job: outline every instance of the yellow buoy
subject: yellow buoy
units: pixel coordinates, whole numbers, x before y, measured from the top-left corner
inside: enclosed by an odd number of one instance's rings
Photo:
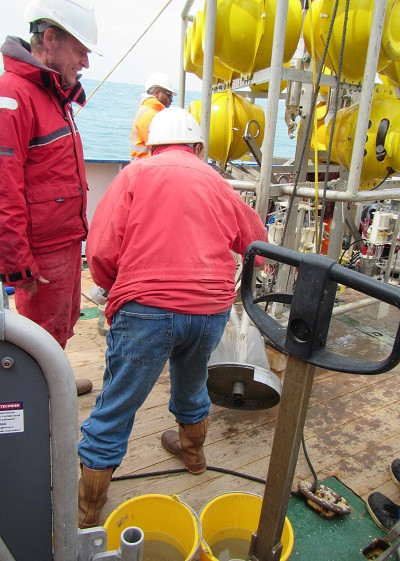
[[[323,4],[323,0],[312,0],[312,10],[308,9],[304,18],[303,31],[303,35],[304,43],[308,53],[311,55],[312,51],[311,46],[311,32],[314,40],[314,52],[316,60],[321,61],[323,56],[325,44],[321,32],[321,12]],[[313,20],[310,21],[311,15]]]
[[[364,149],[364,155],[360,179],[360,190],[367,190],[372,189],[377,180],[384,179],[390,170],[400,171],[400,100],[396,98],[391,89],[383,85],[375,86],[369,119],[369,124]],[[350,169],[354,138],[358,116],[359,104],[357,103],[338,111],[333,139],[334,152],[333,156],[345,169]],[[327,126],[325,143],[328,143],[332,124],[332,119]]]
[[[265,0],[265,11],[263,15],[264,25],[264,30],[257,51],[253,67],[253,72],[255,72],[270,67],[271,63],[275,20],[277,0]],[[301,33],[303,16],[301,2],[298,0],[289,0],[283,58],[283,62],[289,62],[297,48]]]
[[[267,68],[271,65],[271,58],[274,28],[277,0],[218,0],[217,8],[215,44],[215,55],[224,65],[245,76],[250,75],[255,71]],[[290,60],[297,46],[301,31],[302,13],[300,0],[289,0],[287,24],[285,36],[284,55],[284,62]]]
[[[320,152],[326,152],[327,148],[326,141],[326,129],[327,127],[325,121],[327,111],[326,102],[319,102],[316,108],[317,130],[317,150]],[[312,134],[310,143],[310,147],[313,153],[315,149],[315,136],[314,127],[312,127]],[[303,120],[300,120],[298,128],[301,129],[305,124]],[[324,158],[320,157],[318,161],[324,161]],[[329,143],[329,137],[328,140]]]
[[[371,29],[374,4],[371,0],[350,0],[347,25],[347,30],[344,44],[342,74],[342,79],[349,83],[360,83],[363,78],[369,39]],[[316,60],[321,60],[332,19],[336,0],[314,0],[312,7],[312,32],[310,28],[310,17],[309,10],[305,18],[303,30],[304,39],[307,50],[311,55],[311,33],[313,33]],[[400,27],[398,23],[400,15],[400,0],[387,0],[385,19],[383,23],[383,32],[377,70],[383,69],[391,60],[400,60]],[[346,0],[339,0],[337,11],[327,52],[326,65],[336,74],[338,73],[341,48],[342,42]]]
[[[256,139],[257,144],[261,146],[264,134],[265,126],[265,119],[263,107],[250,103],[244,96],[234,93],[229,89],[225,91],[212,94],[210,122],[209,157],[219,162],[224,168],[227,161],[236,159],[241,157],[248,151],[248,147],[242,138],[245,132],[246,126],[250,121],[256,121],[259,125],[259,133]],[[201,100],[196,100],[191,102],[188,109],[191,114],[200,122],[201,110]],[[257,133],[255,124],[254,128],[250,127],[250,131],[255,137]]]
[[[204,57],[202,36],[204,25],[204,13],[200,11],[196,13],[192,26],[186,29],[184,47],[184,65],[185,71],[193,73],[201,79],[203,75],[203,67]],[[228,82],[232,81],[233,70],[223,65],[215,56],[214,58],[213,75],[215,84],[219,81]]]
[[[382,80],[383,84],[391,85],[396,87],[400,87],[400,61],[395,61],[397,62],[392,62],[387,66],[380,71],[379,75]]]
[[[202,67],[196,65],[192,62],[191,53],[192,28],[193,27],[187,27],[185,34],[184,47],[183,62],[184,70],[187,72],[193,73],[202,80]]]

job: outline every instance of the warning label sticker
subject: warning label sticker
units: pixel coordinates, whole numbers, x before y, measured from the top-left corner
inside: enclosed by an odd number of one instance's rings
[[[18,401],[16,402],[6,402],[0,403],[0,434],[23,432],[24,430],[23,401]]]

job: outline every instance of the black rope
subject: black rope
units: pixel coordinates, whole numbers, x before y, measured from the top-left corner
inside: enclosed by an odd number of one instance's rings
[[[301,442],[302,444],[303,452],[305,456],[308,465],[313,476],[313,483],[311,489],[311,490],[314,494],[317,488],[318,488],[320,484],[308,454],[305,443],[304,435],[303,433]]]
[[[183,473],[191,473],[185,468],[176,468],[178,469],[163,470],[159,471],[142,473],[113,477],[110,481],[120,481],[124,480],[137,479],[147,477],[151,477],[167,475]],[[246,474],[241,473],[234,470],[230,470],[225,468],[221,468],[213,466],[207,466],[206,469],[207,470],[240,477],[246,479],[263,484],[267,483],[265,479],[260,478]]]
[[[162,470],[158,471],[124,475],[110,478],[112,482],[117,481],[123,481],[143,478],[185,473],[191,473],[185,468],[175,468],[177,469]],[[207,466],[205,470],[235,476],[265,485],[266,481],[265,479],[253,476],[229,469],[212,466]],[[302,445],[306,460],[314,479],[314,483],[312,488],[313,492],[319,483],[315,472],[305,447],[304,436],[302,438]],[[299,493],[292,490],[291,493],[294,496],[301,496]]]
[[[366,242],[369,240],[365,240],[362,238],[358,239],[357,239],[352,242],[345,248],[344,249],[338,261],[339,264],[341,264],[343,258],[346,252],[352,246],[357,243],[362,242]]]
[[[323,196],[321,206],[321,213],[319,227],[319,241],[317,251],[319,254],[322,246],[323,222],[326,211],[326,197],[329,175],[329,169],[331,161],[331,157],[333,144],[333,140],[336,127],[336,122],[339,100],[340,85],[343,65],[345,40],[346,40],[348,17],[350,0],[346,0],[345,12],[341,45],[338,69],[336,76],[334,112],[333,113],[327,155],[326,168],[324,180]]]
[[[292,192],[290,196],[280,246],[283,247],[285,241],[289,220],[297,192],[301,169],[302,169],[305,156],[306,150],[309,145],[311,127],[313,120],[314,110],[316,106],[319,92],[320,83],[331,37],[333,30],[333,25],[335,20],[339,2],[339,0],[335,0],[335,4],[332,12],[332,16],[329,27],[323,53],[321,59],[321,65],[317,75],[317,77],[313,92],[312,101],[307,120],[304,141],[301,147],[299,162],[297,170],[295,172],[295,179]],[[276,280],[281,263],[277,263],[274,267],[271,282],[271,293]],[[266,304],[265,309],[269,306]]]
[[[395,170],[389,166],[388,169],[387,167],[388,172],[385,178],[372,189],[370,190],[372,191],[376,189],[381,186],[384,182],[386,182],[389,177],[394,173],[395,173]]]

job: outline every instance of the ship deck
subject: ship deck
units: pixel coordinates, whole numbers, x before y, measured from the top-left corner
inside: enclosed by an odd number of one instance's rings
[[[379,490],[400,504],[400,489],[391,480],[388,467],[394,458],[400,457],[400,385],[397,377],[400,370],[399,366],[381,375],[351,375],[317,368],[304,431],[304,438],[308,453],[319,480],[334,476],[364,501],[370,492]],[[209,471],[197,476],[187,473],[160,475],[112,482],[108,496],[108,501],[101,515],[101,524],[120,503],[134,496],[151,493],[176,494],[198,513],[207,501],[224,492],[243,491],[263,494],[264,487],[261,483],[242,478],[240,473],[266,479],[279,404],[270,410],[247,411],[228,409],[212,404],[210,415],[211,421],[205,447],[208,465],[235,471],[238,475]],[[148,399],[137,414],[127,454],[114,476],[123,476],[181,468],[182,464],[163,449],[160,442],[162,432],[177,425],[168,410],[169,388],[169,373],[165,369]],[[88,271],[84,270],[82,276],[82,317],[75,328],[75,335],[68,343],[66,352],[76,378],[90,378],[94,384],[92,392],[78,398],[79,411],[77,429],[90,412],[101,389],[104,366],[105,336],[99,333],[97,317],[92,317],[97,310],[94,304],[88,297],[92,282]],[[387,355],[399,320],[399,311],[392,308],[390,313],[382,320],[366,319],[365,310],[354,311],[349,315],[332,319],[333,345],[345,352],[373,360]],[[312,482],[312,476],[303,451],[300,451],[292,489],[297,489],[297,481],[302,478]],[[338,298],[346,298],[346,289]],[[9,305],[13,309],[13,296]],[[280,378],[285,374],[277,371]],[[278,362],[282,363],[283,354]]]

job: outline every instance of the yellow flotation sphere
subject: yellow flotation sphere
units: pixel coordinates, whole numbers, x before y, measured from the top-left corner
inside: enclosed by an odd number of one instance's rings
[[[183,65],[185,72],[193,73],[202,80],[202,67],[197,66],[192,62],[191,53],[191,45],[192,31],[192,27],[187,27],[185,34],[184,45],[183,61]]]
[[[304,20],[303,29],[303,37],[305,46],[308,53],[312,55],[311,37],[313,37],[314,47],[314,56],[317,61],[321,61],[323,56],[325,44],[321,32],[321,12],[323,4],[323,0],[312,0],[312,8],[307,10]]]
[[[265,128],[265,119],[263,107],[250,103],[244,96],[234,93],[229,89],[225,91],[212,94],[211,106],[209,147],[208,152],[210,158],[221,163],[222,167],[225,167],[227,161],[237,159],[243,156],[248,151],[248,147],[242,138],[245,132],[246,126],[250,121],[256,121],[259,126],[259,133],[257,137],[257,129],[256,125],[250,127],[250,131],[256,138],[257,145],[261,147]],[[195,100],[190,103],[188,110],[197,120],[200,124],[201,110],[201,100]]]
[[[350,0],[347,25],[347,31],[344,46],[341,79],[349,83],[360,83],[363,78],[369,39],[371,28],[374,3],[370,0]],[[314,40],[315,58],[321,61],[324,47],[327,41],[336,0],[314,0],[312,4],[312,31],[310,27],[310,9],[305,18],[303,30],[304,39],[307,50],[311,55],[311,32]],[[385,18],[383,24],[383,31],[377,69],[381,70],[392,60],[400,60],[400,27],[399,23],[400,11],[400,0],[387,0]],[[343,30],[346,0],[339,0],[337,11],[327,52],[326,64],[334,73],[338,75],[341,48],[343,37]]]
[[[277,0],[265,0],[265,11],[263,15],[264,25],[264,30],[257,51],[253,67],[253,72],[265,69],[270,67],[272,58],[272,51]],[[283,58],[284,63],[288,62],[293,56],[297,48],[301,33],[303,19],[301,2],[298,0],[289,0],[288,7],[287,20]]]
[[[372,189],[374,180],[386,178],[389,170],[400,171],[400,100],[394,96],[391,89],[383,85],[376,86],[372,101],[361,172],[360,181],[360,190]],[[337,114],[335,130],[333,135],[334,157],[344,168],[350,169],[353,147],[359,108],[359,104],[357,103],[339,110]],[[332,122],[332,118],[327,127],[325,142],[328,145]]]
[[[203,75],[203,68],[204,56],[202,40],[202,32],[204,24],[204,16],[203,12],[197,12],[192,25],[186,29],[184,45],[184,67],[185,71],[193,73],[201,79]],[[224,65],[214,56],[213,75],[213,82],[216,83],[219,81],[228,82],[232,81],[233,70]]]
[[[267,68],[271,65],[271,60],[274,26],[277,0],[218,0],[217,5],[215,43],[215,55],[224,65],[245,76],[252,74],[256,70]],[[300,0],[289,0],[288,15],[285,37],[284,56],[285,63],[291,58],[297,46],[301,31],[302,12]],[[203,30],[203,43],[204,41],[204,28]]]
[[[387,66],[379,73],[379,77],[381,78],[383,83],[389,85],[396,87],[400,87],[400,61],[396,61],[391,63]]]
[[[327,148],[326,139],[326,131],[327,127],[325,121],[327,113],[327,107],[325,102],[319,102],[316,108],[317,130],[317,148],[318,152],[326,152]],[[310,146],[312,153],[310,157],[314,160],[315,142],[315,134],[314,125],[312,125],[312,133],[311,137]],[[305,124],[303,120],[299,122],[298,130],[300,130]],[[324,161],[325,158],[319,157],[319,161]]]
[[[191,33],[191,57],[192,63],[198,66],[203,66],[203,53],[202,40],[203,18],[203,13],[199,11],[196,14],[192,24]]]

